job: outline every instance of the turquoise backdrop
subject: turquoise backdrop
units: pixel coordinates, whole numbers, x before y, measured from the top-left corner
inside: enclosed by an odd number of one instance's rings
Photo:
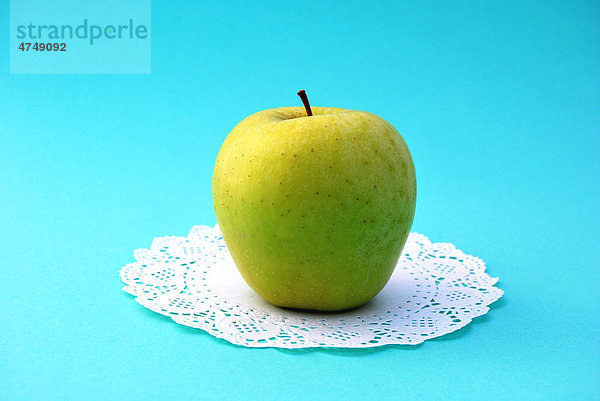
[[[7,400],[281,400],[354,399],[391,400],[592,400],[600,393],[599,213],[600,195],[600,5],[597,1],[293,2],[152,1],[152,73],[148,75],[9,75],[9,1],[0,4],[0,339],[0,399]],[[384,117],[397,127],[411,148],[418,174],[418,205],[413,230],[482,258],[506,295],[487,314],[460,331],[414,347],[392,346],[369,350],[283,350],[242,348],[174,323],[139,306],[132,297],[121,291],[118,269],[133,260],[133,249],[148,247],[155,236],[186,235],[194,224],[216,224],[211,198],[211,169],[221,143],[236,123],[250,113],[267,108],[300,104],[295,93],[306,88],[313,105],[363,109]]]

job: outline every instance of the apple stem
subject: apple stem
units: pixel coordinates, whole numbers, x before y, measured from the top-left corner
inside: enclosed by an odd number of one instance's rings
[[[313,115],[312,112],[305,90],[301,90],[296,94],[298,94],[302,101],[306,110],[307,116],[311,116]]]

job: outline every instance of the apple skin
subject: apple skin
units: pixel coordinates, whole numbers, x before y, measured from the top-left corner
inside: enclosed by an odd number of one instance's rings
[[[267,301],[277,306],[320,311],[338,311],[359,306],[367,302],[383,289],[394,270],[412,225],[416,201],[416,179],[414,165],[407,145],[393,126],[382,118],[367,112],[335,108],[313,107],[313,116],[307,116],[303,107],[284,107],[258,112],[241,121],[229,134],[219,152],[213,173],[213,199],[217,220],[229,251],[237,267],[247,284]]]

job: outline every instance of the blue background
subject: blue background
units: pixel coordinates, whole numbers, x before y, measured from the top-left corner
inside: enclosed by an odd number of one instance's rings
[[[297,2],[293,4],[191,1],[185,6],[154,0],[152,6],[152,75],[9,75],[8,1],[1,4],[0,93],[0,399],[170,399],[366,399],[549,400],[597,398],[600,389],[599,238],[600,112],[600,7],[597,2],[412,2]],[[225,136],[239,120],[258,109],[300,104],[295,91],[307,88],[312,104],[362,109],[381,115],[397,127],[411,147],[420,183],[414,230],[483,258],[506,294],[488,313],[462,330],[416,347],[394,346],[371,350],[308,350],[244,349],[176,324],[139,306],[121,287],[118,269],[133,260],[132,250],[149,246],[154,236],[185,235],[194,224],[216,224],[211,201],[211,176],[214,159]]]
[[[150,26],[151,16],[151,0],[10,0],[10,72],[22,74],[57,73],[149,73],[151,68],[151,41],[144,39],[130,39],[130,31],[134,31],[141,25]],[[28,52],[19,49],[20,44],[32,42],[55,43],[65,43],[65,51],[32,51],[33,43]],[[60,27],[55,34],[62,36],[62,26],[67,25],[62,39],[49,39],[52,29],[47,25]],[[118,29],[115,25],[129,25],[130,18],[133,30],[128,29],[121,30],[122,39],[118,39]],[[106,32],[106,27],[113,25],[114,33]],[[18,25],[22,25],[22,35],[19,35]],[[106,38],[106,33],[116,37],[112,39]],[[102,36],[97,39],[91,39],[92,31],[95,37]],[[35,25],[30,33],[28,25]],[[74,38],[69,37],[72,29]],[[82,35],[85,39],[77,38]]]

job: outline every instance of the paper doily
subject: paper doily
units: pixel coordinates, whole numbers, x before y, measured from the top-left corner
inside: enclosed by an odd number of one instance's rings
[[[183,325],[201,329],[216,337],[224,339],[234,344],[250,347],[306,348],[313,347],[367,348],[391,344],[416,344],[452,332],[465,326],[474,318],[488,312],[488,306],[502,296],[503,292],[493,285],[499,280],[485,274],[485,265],[481,259],[466,254],[447,243],[432,243],[423,235],[411,233],[392,277],[384,289],[372,300],[362,307],[339,313],[306,312],[280,308],[270,305],[248,287],[235,267],[218,227],[195,226],[187,237],[166,236],[154,239],[150,249],[141,249],[134,252],[136,262],[124,266],[120,272],[125,291],[135,296],[138,303]]]

